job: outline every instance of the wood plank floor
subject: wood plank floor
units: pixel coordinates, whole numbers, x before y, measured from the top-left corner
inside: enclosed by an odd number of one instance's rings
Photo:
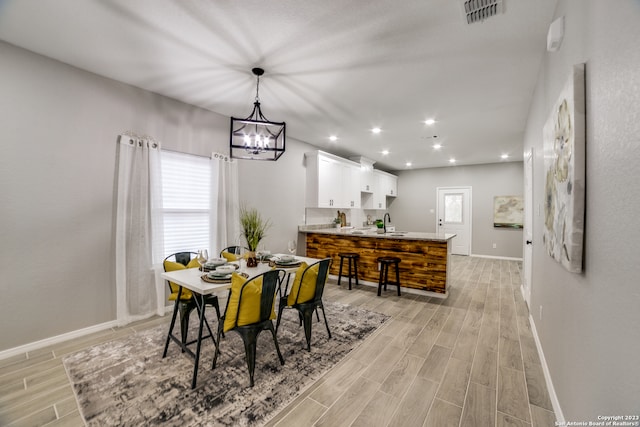
[[[444,300],[407,294],[398,297],[392,289],[377,298],[374,288],[362,285],[350,291],[330,280],[325,291],[325,299],[359,306],[388,314],[393,318],[270,421],[267,426],[427,426],[431,427],[458,426],[553,426],[555,419],[529,323],[527,309],[520,292],[520,262],[453,256],[449,299]],[[0,426],[83,426],[71,387],[61,362],[64,355],[160,324],[168,324],[169,317],[154,318],[116,329],[107,330],[0,361]],[[321,328],[315,328],[314,333],[327,333]]]

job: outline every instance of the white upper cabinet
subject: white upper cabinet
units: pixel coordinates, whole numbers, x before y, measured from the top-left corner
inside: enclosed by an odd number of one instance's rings
[[[387,208],[387,197],[397,197],[397,176],[382,171],[374,170],[373,174],[376,183],[373,195],[373,208],[378,210]]]
[[[360,167],[360,191],[366,193],[373,193],[375,185],[374,182],[374,177],[373,170],[365,167]]]
[[[384,172],[380,172],[380,176],[381,180],[380,179],[381,190],[385,196],[393,197],[397,197],[397,176],[389,174]]]
[[[305,153],[306,159],[307,182],[306,187],[306,207],[329,208],[360,208],[360,192],[359,165],[321,151]]]
[[[312,202],[317,207],[341,207],[341,201],[340,182],[342,171],[340,164],[332,159],[321,156],[317,156],[317,195]]]
[[[345,164],[345,173],[342,175],[349,178],[343,182],[344,188],[344,194],[347,207],[352,208],[361,208],[361,174],[360,165],[349,164]]]

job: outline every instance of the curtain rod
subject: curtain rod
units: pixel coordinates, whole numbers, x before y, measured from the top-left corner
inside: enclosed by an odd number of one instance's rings
[[[196,154],[183,152],[175,150],[169,149],[161,148],[161,151],[166,151],[179,154],[187,155],[195,157],[211,159],[211,155],[207,156],[200,155]]]

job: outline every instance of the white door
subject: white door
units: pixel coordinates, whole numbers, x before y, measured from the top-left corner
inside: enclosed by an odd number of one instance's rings
[[[459,255],[470,255],[471,251],[471,187],[449,187],[445,188],[437,188],[437,205],[438,209],[437,230],[440,233],[451,233],[456,235],[451,242],[451,253]]]
[[[523,266],[522,289],[523,296],[528,306],[530,306],[531,287],[532,279],[532,269],[533,219],[533,147],[524,154],[524,227],[523,234],[524,238],[523,247]]]

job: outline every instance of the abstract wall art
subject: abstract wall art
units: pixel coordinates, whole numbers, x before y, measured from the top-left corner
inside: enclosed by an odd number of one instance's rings
[[[524,204],[522,196],[494,196],[494,227],[499,228],[523,228],[523,222]]]
[[[584,64],[574,65],[570,76],[553,107],[543,129],[544,166],[545,170],[544,229],[543,241],[549,255],[571,272],[580,273],[583,267],[584,200],[585,192],[585,95]]]

